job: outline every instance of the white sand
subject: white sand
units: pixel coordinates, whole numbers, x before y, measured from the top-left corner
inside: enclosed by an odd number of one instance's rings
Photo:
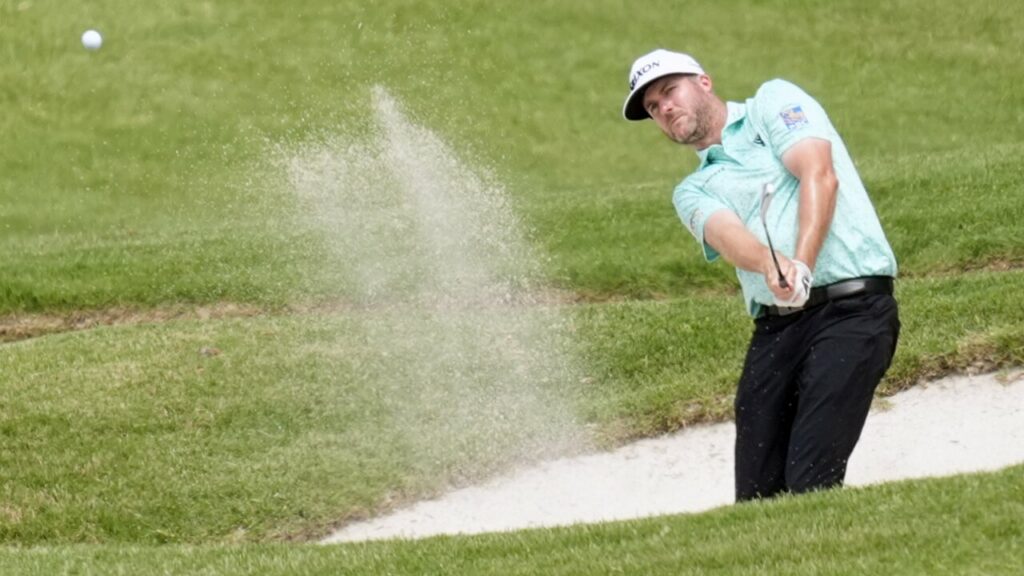
[[[695,427],[669,436],[641,441],[611,452],[556,460],[500,478],[477,487],[462,489],[381,518],[347,526],[324,541],[336,542],[394,538],[417,538],[440,534],[465,534],[624,519],[685,512],[698,512],[733,502],[733,459],[734,425],[730,423]],[[1000,383],[994,374],[950,377],[908,390],[884,401],[882,407],[873,410],[848,467],[847,485],[865,485],[900,479],[998,469],[1024,461],[1024,373],[1019,370],[1006,375],[1007,384]]]

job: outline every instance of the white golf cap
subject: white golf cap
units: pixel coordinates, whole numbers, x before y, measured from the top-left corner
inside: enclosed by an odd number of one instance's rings
[[[657,49],[639,58],[633,63],[629,77],[629,94],[626,99],[623,109],[623,116],[628,120],[643,120],[650,117],[643,106],[643,95],[646,87],[652,82],[665,76],[676,74],[705,74],[699,63],[690,55],[661,49]]]

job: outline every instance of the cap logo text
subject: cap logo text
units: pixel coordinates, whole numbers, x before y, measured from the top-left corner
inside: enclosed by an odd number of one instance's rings
[[[634,73],[630,80],[630,90],[634,89],[637,83],[642,76],[656,67],[660,67],[660,61],[653,61],[647,64],[646,64]]]

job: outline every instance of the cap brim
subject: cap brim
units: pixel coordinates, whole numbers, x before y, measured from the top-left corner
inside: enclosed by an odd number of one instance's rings
[[[643,98],[646,88],[651,82],[649,82],[636,86],[627,97],[623,107],[623,115],[626,120],[635,121],[639,121],[651,118],[643,106]]]
[[[639,121],[651,118],[643,106],[643,97],[648,86],[658,79],[675,74],[679,74],[680,72],[668,70],[661,74],[646,78],[644,82],[636,85],[627,97],[623,107],[623,115],[625,119],[632,121]]]

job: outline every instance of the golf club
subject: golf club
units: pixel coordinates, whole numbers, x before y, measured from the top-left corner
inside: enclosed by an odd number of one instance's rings
[[[769,182],[764,184],[761,202],[760,214],[771,255],[778,274],[779,283],[782,288],[789,288],[788,283],[783,274],[775,253],[768,229],[766,220],[766,216],[772,195],[774,192],[774,188],[773,184]]]

